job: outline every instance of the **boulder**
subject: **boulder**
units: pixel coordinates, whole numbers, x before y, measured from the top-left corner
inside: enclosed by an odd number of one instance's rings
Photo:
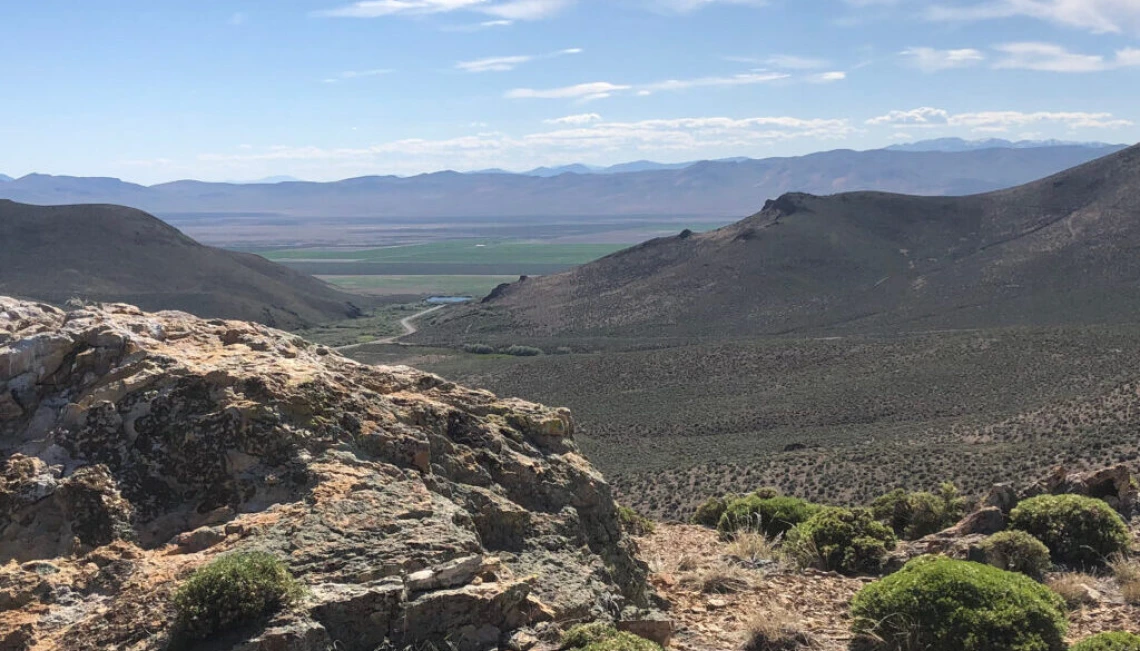
[[[1136,511],[1138,491],[1131,472],[1127,465],[1121,464],[1112,467],[1083,472],[1070,472],[1062,466],[1055,467],[1049,475],[1035,483],[1023,492],[1022,499],[1044,494],[1077,494],[1101,499],[1126,516],[1130,516]]]
[[[193,570],[222,554],[248,550],[272,552],[310,590],[307,599],[286,614],[211,642],[211,648],[251,651],[366,650],[452,644],[462,651],[529,646],[536,631],[554,621],[619,617],[624,608],[647,606],[646,570],[618,521],[611,488],[577,450],[571,413],[473,390],[410,368],[364,366],[292,335],[256,324],[196,318],[178,311],[149,314],[124,304],[63,309],[0,297],[0,515],[5,523],[0,529],[0,640],[45,651],[119,648],[166,649],[173,633],[173,591]]]

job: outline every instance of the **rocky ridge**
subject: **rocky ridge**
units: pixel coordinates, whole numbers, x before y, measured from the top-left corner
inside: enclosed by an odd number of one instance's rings
[[[266,550],[282,558],[309,591],[300,604],[273,619],[209,642],[211,649],[276,650],[363,650],[445,643],[463,651],[499,648],[527,649],[553,638],[557,625],[598,618],[638,621],[650,597],[633,542],[620,528],[610,487],[578,452],[570,413],[465,388],[411,368],[363,366],[281,331],[243,322],[199,319],[180,312],[147,313],[121,304],[65,310],[0,296],[0,649],[164,649],[172,644],[170,595],[189,572],[224,552]]]

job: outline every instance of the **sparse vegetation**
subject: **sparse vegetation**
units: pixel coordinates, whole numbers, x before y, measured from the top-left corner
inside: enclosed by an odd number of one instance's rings
[[[726,534],[744,530],[761,532],[770,537],[781,536],[797,525],[805,521],[822,507],[798,498],[790,497],[771,497],[767,498],[756,495],[748,495],[728,502],[724,511],[717,524],[718,530]]]
[[[542,349],[530,346],[516,345],[511,345],[503,351],[505,354],[516,357],[533,357],[543,355]]]
[[[1109,560],[1109,566],[1120,589],[1122,596],[1126,603],[1140,606],[1140,561],[1123,554],[1116,554]]]
[[[785,544],[785,552],[801,566],[850,573],[874,572],[879,569],[888,551],[895,547],[896,539],[892,531],[885,525],[875,519],[869,510],[829,507],[819,511],[789,532]]]
[[[189,638],[198,639],[250,622],[296,600],[302,593],[302,587],[291,575],[283,562],[270,554],[262,552],[243,552],[225,555],[196,570],[178,590],[174,598],[178,630]]]
[[[806,630],[803,620],[781,606],[773,603],[764,608],[763,612],[756,615],[747,625],[743,651],[794,651],[817,648],[817,644],[810,632]]]
[[[981,544],[981,549],[988,563],[1003,570],[1021,573],[1040,581],[1052,565],[1048,548],[1040,541],[1024,531],[1012,530],[994,534]]]
[[[1127,549],[1129,534],[1123,519],[1102,500],[1076,495],[1042,495],[1023,501],[1010,513],[1010,527],[1025,531],[1037,538],[1049,548],[1053,561],[1059,564],[1087,567],[1103,566],[1111,556]]]
[[[890,526],[898,536],[910,540],[914,540],[942,530],[956,523],[966,511],[966,500],[962,497],[953,483],[942,483],[937,493],[927,492],[919,492],[909,493],[902,489],[897,489],[874,500],[870,506],[876,518]]]
[[[736,565],[727,563],[720,563],[693,571],[680,578],[682,583],[706,594],[727,594],[744,591],[750,588],[752,583],[750,574]]]
[[[1064,637],[1067,629],[1062,600],[1045,587],[1020,574],[1008,572],[983,564],[932,557],[921,557],[910,562],[900,571],[867,586],[857,594],[852,603],[853,631],[864,638],[867,647],[892,651],[1060,651],[1065,648]]]
[[[624,530],[631,535],[639,536],[648,534],[653,532],[656,526],[654,521],[637,513],[634,509],[620,505],[617,510],[617,514],[619,522]]]
[[[1070,647],[1070,651],[1140,651],[1140,636],[1126,632],[1106,632],[1088,638]]]
[[[1051,576],[1046,583],[1049,589],[1061,597],[1069,608],[1077,608],[1083,605],[1095,603],[1095,586],[1097,582],[1097,577],[1088,574],[1076,572],[1070,572]]]
[[[692,518],[692,523],[712,528],[716,527],[727,508],[728,501],[736,498],[733,496],[726,497],[714,496],[709,498],[698,506]]]
[[[496,353],[494,347],[486,344],[473,343],[463,345],[463,351],[467,353],[479,355],[488,355]]]

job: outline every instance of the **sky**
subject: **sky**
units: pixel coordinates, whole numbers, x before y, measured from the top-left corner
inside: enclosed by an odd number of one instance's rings
[[[518,170],[579,162],[604,165],[643,159],[672,162],[740,156],[787,156],[840,148],[868,149],[935,137],[1046,139],[1132,143],[1140,141],[1140,0],[369,0],[113,0],[0,0],[0,60],[0,172],[17,177],[31,172],[85,176],[109,176],[150,184],[178,179],[249,180],[282,174],[318,182],[358,176],[495,168]]]

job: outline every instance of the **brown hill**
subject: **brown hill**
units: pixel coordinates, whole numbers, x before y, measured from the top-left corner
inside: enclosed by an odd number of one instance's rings
[[[128,302],[151,310],[176,309],[207,317],[240,318],[288,328],[331,321],[357,315],[359,297],[339,292],[327,284],[256,256],[203,246],[148,213],[120,206],[92,205],[41,207],[0,200],[0,292],[60,304],[73,298]]]
[[[873,332],[995,326],[1132,322],[1140,305],[1140,261],[1132,254],[1140,245],[1140,147],[1133,147],[1040,181],[1004,191],[965,197],[917,197],[866,192],[821,197],[802,194],[786,194],[752,217],[715,231],[654,240],[562,274],[527,280],[502,288],[483,305],[441,317],[420,336],[425,340],[572,337],[715,337],[795,333]]]

